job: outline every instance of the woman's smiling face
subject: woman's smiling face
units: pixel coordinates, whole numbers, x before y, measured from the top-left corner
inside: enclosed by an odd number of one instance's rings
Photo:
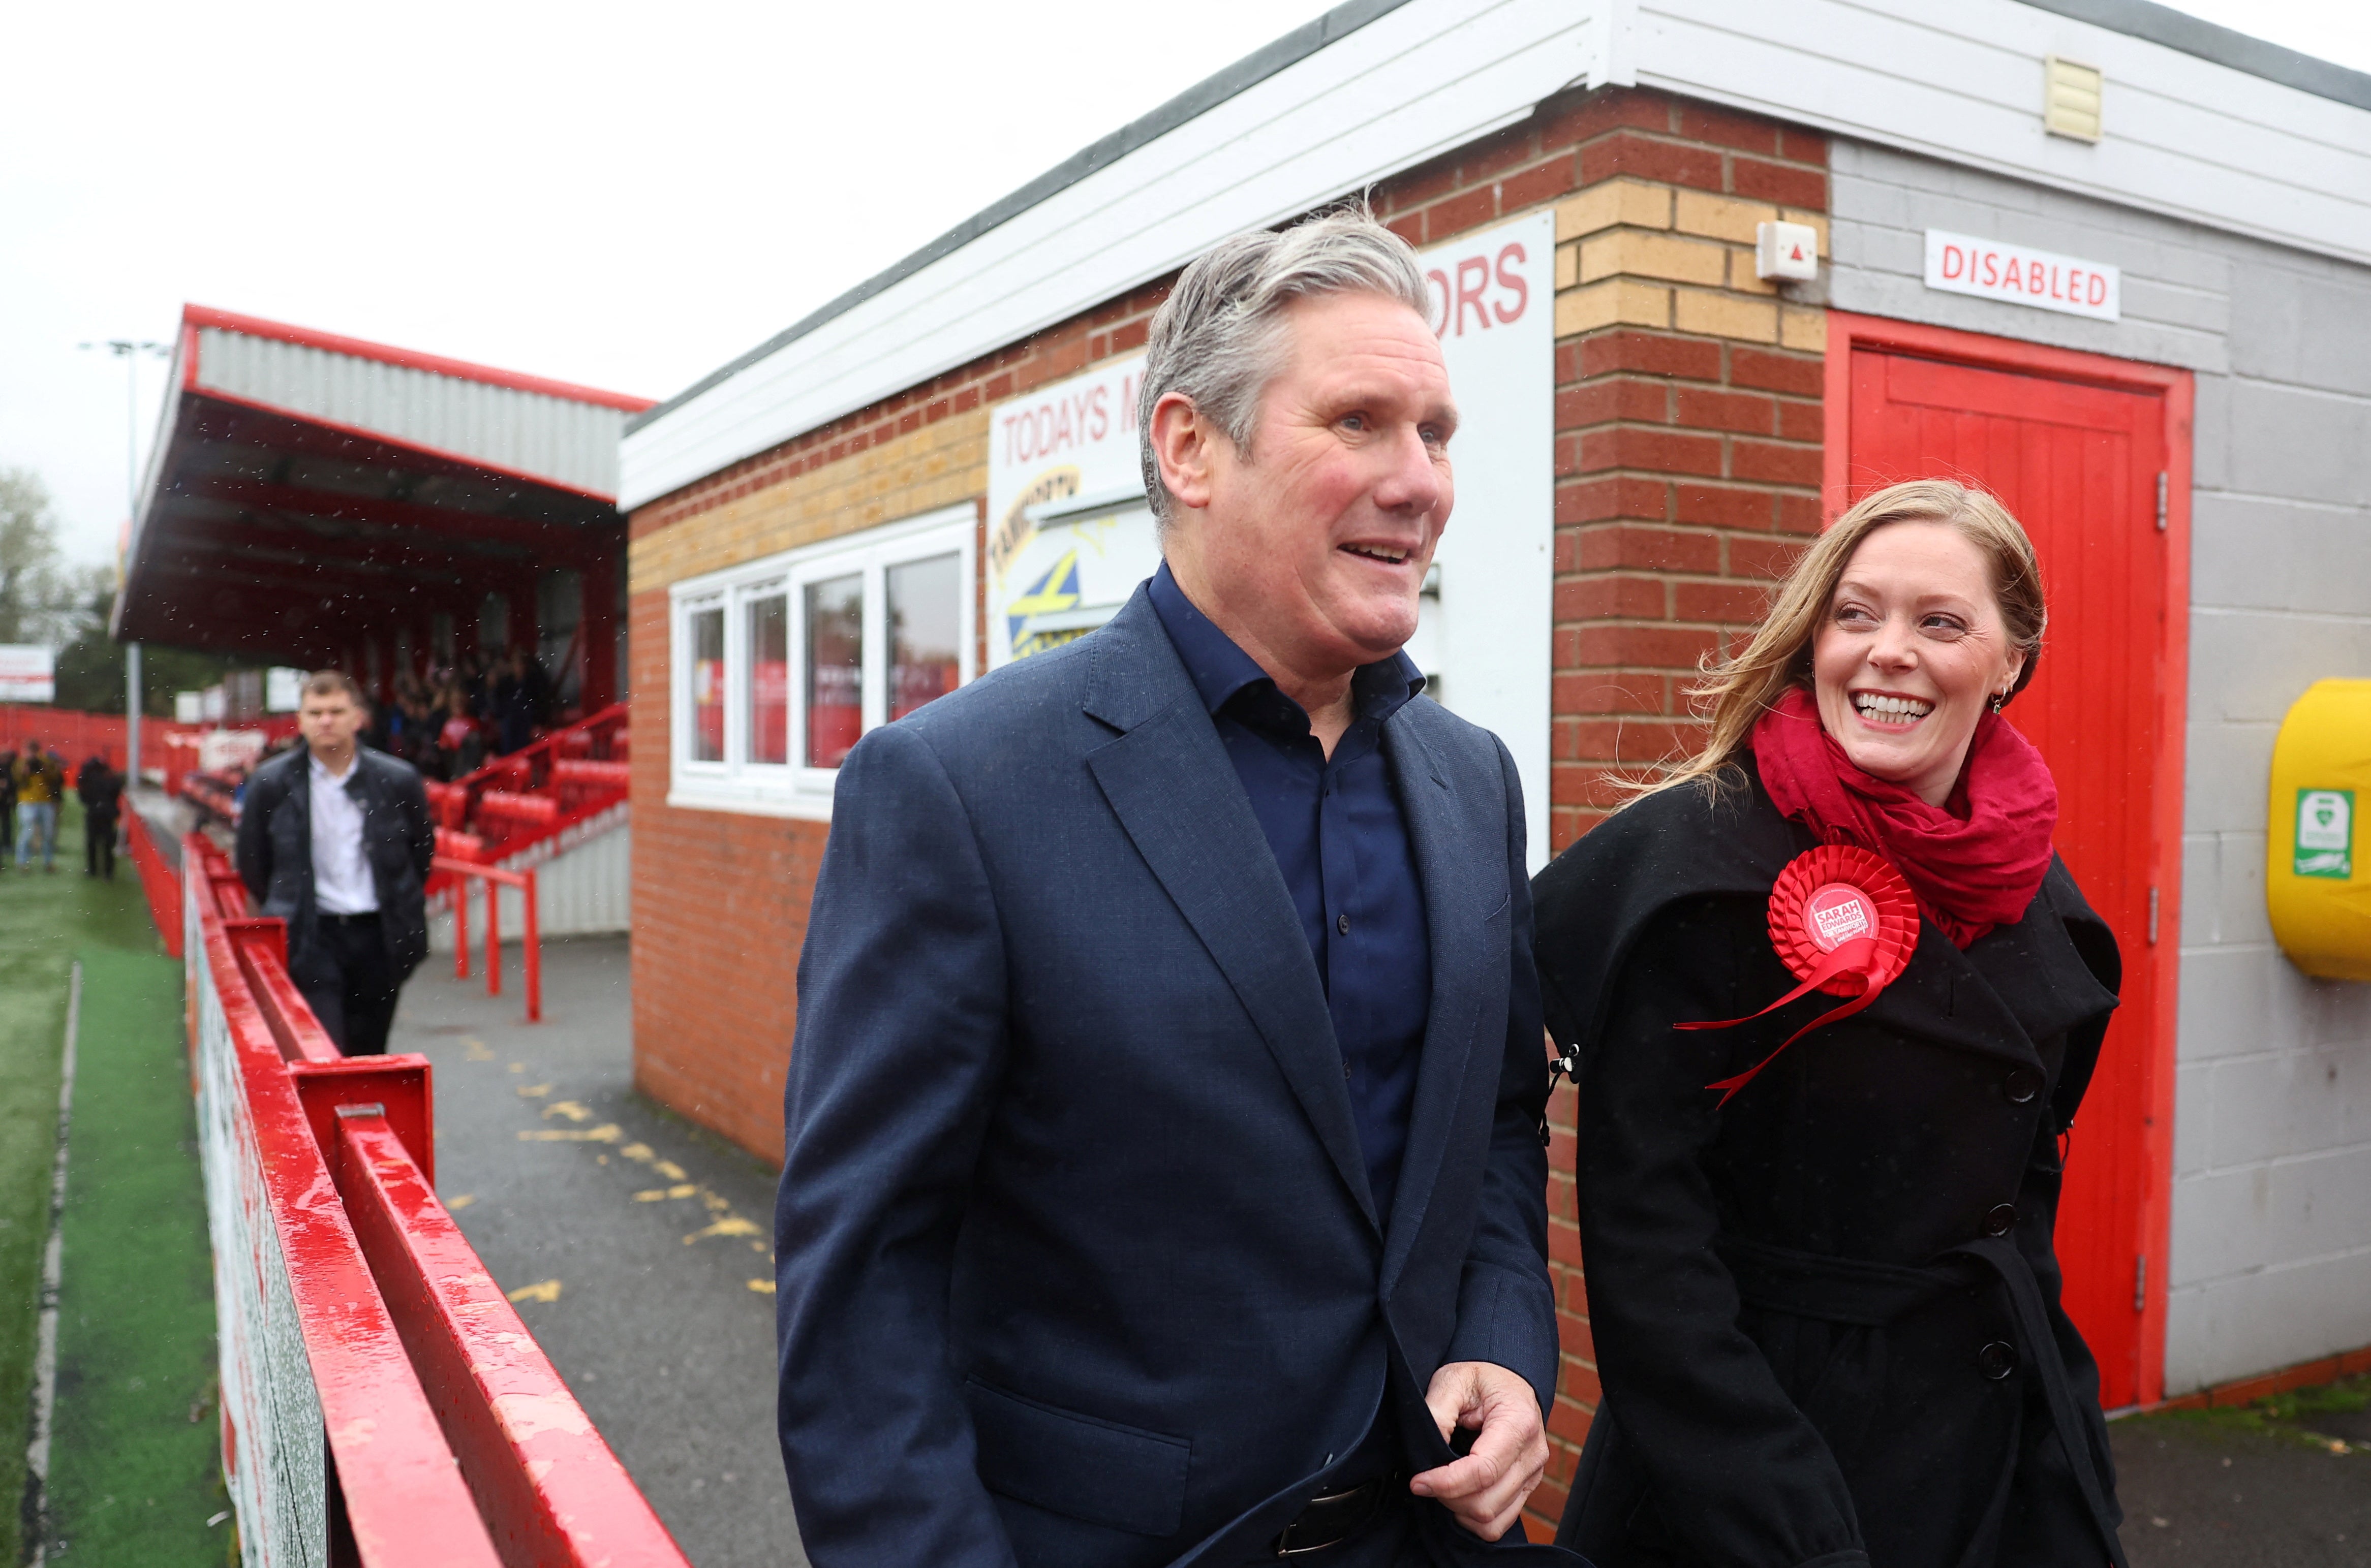
[[[1976,725],[1989,701],[2013,687],[2025,660],[2013,645],[1996,601],[1989,562],[1979,547],[1946,521],[1924,520],[1887,524],[1862,539],[1845,566],[1812,644],[1815,696],[1822,724],[1862,772],[1908,788],[1930,804],[1942,805],[1956,783]]]

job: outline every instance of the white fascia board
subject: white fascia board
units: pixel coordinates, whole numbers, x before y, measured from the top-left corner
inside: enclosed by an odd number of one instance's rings
[[[1642,0],[1633,41],[1638,82],[1867,141],[2351,260],[2371,261],[2371,112],[2154,42],[2008,0]],[[2047,135],[2041,128],[2042,57],[2054,52],[2103,69],[2106,135],[2096,146]]]
[[[1504,0],[1476,8],[1469,0],[1412,0],[1048,198],[625,436],[619,504],[628,510],[1173,271],[1227,234],[1275,223],[1463,144],[1528,114],[1538,102],[1568,86],[1599,79],[1623,0]]]

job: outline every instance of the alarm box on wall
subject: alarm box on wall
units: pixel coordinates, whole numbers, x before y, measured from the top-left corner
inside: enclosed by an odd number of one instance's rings
[[[2292,707],[2280,728],[2272,763],[2266,884],[2268,911],[2275,940],[2294,963],[2306,974],[2327,979],[2371,981],[2371,847],[2361,822],[2364,811],[2371,808],[2371,680],[2327,680],[2315,684]]]

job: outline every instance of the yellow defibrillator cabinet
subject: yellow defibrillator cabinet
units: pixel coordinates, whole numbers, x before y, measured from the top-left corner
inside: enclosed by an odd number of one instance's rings
[[[2288,711],[2277,736],[2272,767],[2266,887],[2268,910],[2275,940],[2300,971],[2328,979],[2371,981],[2371,841],[2362,825],[2363,813],[2371,809],[2371,680],[2328,679],[2313,685]]]

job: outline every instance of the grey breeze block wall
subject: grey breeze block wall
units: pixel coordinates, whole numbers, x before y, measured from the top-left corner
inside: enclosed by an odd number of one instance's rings
[[[2306,687],[2319,677],[2371,677],[2371,270],[1911,155],[1840,141],[1833,149],[1831,304],[1838,308],[2182,367],[2196,374],[2192,567],[2167,1388],[2169,1395],[2371,1343],[2371,985],[2315,981],[2298,973],[2273,944],[2262,896],[2270,756],[2279,721]],[[1933,226],[2114,263],[2122,270],[2122,321],[2104,323],[1926,289],[1923,232]]]

